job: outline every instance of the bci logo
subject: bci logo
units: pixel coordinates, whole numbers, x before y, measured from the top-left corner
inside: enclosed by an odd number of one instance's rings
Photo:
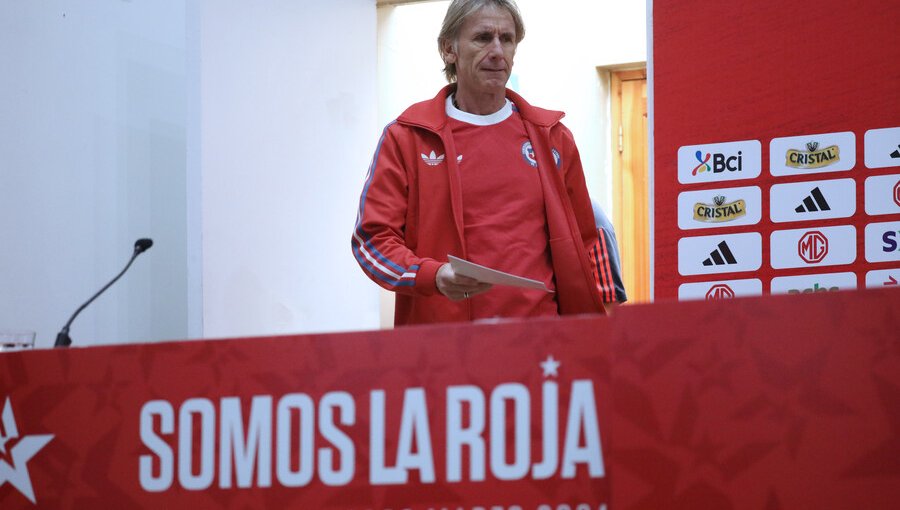
[[[679,183],[690,184],[714,181],[724,181],[748,179],[758,177],[761,172],[761,143],[757,140],[745,140],[732,142],[710,143],[679,146],[677,154]]]
[[[733,172],[738,172],[742,171],[742,151],[738,151],[736,155],[729,155],[721,153],[713,153],[707,152],[704,157],[702,149],[695,152],[695,157],[699,164],[692,171],[693,176],[706,172],[711,172],[714,174],[720,174],[726,171]],[[712,157],[712,165],[709,164]]]

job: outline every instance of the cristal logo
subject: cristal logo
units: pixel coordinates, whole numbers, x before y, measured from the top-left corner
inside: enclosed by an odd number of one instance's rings
[[[488,474],[499,480],[544,480],[554,477],[572,480],[580,469],[592,478],[605,477],[605,472],[593,380],[572,380],[568,385],[568,399],[560,399],[560,362],[549,355],[540,365],[545,380],[536,391],[518,382],[506,382],[489,389],[473,385],[447,386],[443,392],[417,387],[406,388],[401,394],[373,388],[368,395],[369,420],[358,421],[356,398],[345,391],[330,391],[317,399],[305,393],[252,396],[247,417],[241,411],[249,407],[237,397],[225,397],[216,402],[203,397],[189,398],[177,407],[165,399],[146,402],[140,411],[140,437],[147,453],[140,456],[138,468],[141,488],[149,492],[167,491],[175,484],[187,490],[205,490],[215,482],[221,488],[270,487],[274,482],[286,487],[301,487],[317,482],[329,486],[346,486],[354,480],[358,463],[368,461],[368,483],[372,485],[403,485],[413,476],[422,484],[458,483],[464,480],[484,481]],[[446,410],[446,419],[437,425],[429,414],[427,399]],[[539,409],[540,425],[532,423],[532,406]],[[354,437],[368,438],[368,443],[355,444]],[[435,453],[442,454],[444,465],[435,462]],[[433,444],[445,446],[441,452]],[[369,451],[357,452],[366,445]]]
[[[706,294],[706,300],[715,300],[730,299],[735,297],[735,294],[731,287],[726,284],[716,284],[710,288],[710,289]]]
[[[818,231],[811,231],[804,234],[798,242],[798,254],[806,263],[819,263],[828,255],[828,240],[825,235]]]
[[[9,398],[5,402],[0,420],[2,427],[0,431],[0,487],[8,482],[33,503],[37,504],[27,465],[28,461],[33,457],[48,443],[55,437],[51,434],[29,435],[20,437]]]
[[[726,222],[735,220],[746,215],[746,203],[742,198],[730,203],[726,203],[726,197],[721,195],[717,195],[713,199],[715,205],[707,204],[700,202],[694,205],[693,210],[693,220],[698,221],[712,223]]]
[[[719,174],[726,171],[733,172],[738,172],[742,171],[742,151],[738,151],[736,156],[727,156],[721,153],[707,153],[704,158],[702,151],[698,150],[695,154],[695,158],[701,163],[692,170],[692,175],[696,176],[697,174],[710,171],[714,174]],[[711,156],[713,161],[712,167],[708,164]]]
[[[787,151],[785,164],[789,167],[805,169],[807,168],[812,169],[824,167],[840,160],[840,149],[836,144],[819,150],[819,142],[813,141],[806,143],[806,151],[791,149]]]

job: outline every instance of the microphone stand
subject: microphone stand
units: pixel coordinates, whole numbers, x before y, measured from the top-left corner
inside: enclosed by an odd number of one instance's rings
[[[150,247],[140,241],[146,241],[142,239],[135,244],[134,251],[130,259],[122,271],[112,280],[102,288],[86,302],[77,309],[65,325],[57,335],[54,348],[67,347],[71,345],[72,341],[69,335],[69,330],[71,325],[74,320],[80,313],[84,309],[112,285],[121,278],[130,267],[138,255]],[[152,246],[152,240],[148,243]]]

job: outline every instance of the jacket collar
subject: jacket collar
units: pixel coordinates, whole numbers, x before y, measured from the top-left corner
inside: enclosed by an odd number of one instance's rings
[[[456,84],[450,84],[441,89],[434,98],[414,104],[404,111],[397,119],[398,123],[418,126],[438,133],[443,130],[447,123],[448,118],[445,109],[446,98],[456,90]],[[513,102],[524,120],[541,127],[550,127],[558,123],[564,116],[564,112],[543,109],[529,104],[522,96],[506,88],[506,97]]]

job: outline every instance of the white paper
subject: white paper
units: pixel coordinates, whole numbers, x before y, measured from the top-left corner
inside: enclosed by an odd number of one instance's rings
[[[542,290],[546,292],[553,292],[544,285],[543,282],[506,273],[470,262],[448,254],[449,261],[454,272],[486,283]]]

